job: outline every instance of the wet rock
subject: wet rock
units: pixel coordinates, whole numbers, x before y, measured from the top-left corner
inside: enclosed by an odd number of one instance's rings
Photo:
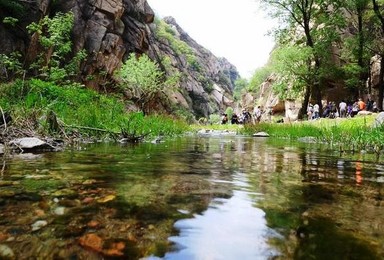
[[[225,130],[209,130],[203,129],[198,131],[198,135],[209,136],[236,136],[237,133],[233,131]]]
[[[309,136],[304,137],[298,138],[299,143],[300,142],[307,143],[317,143],[317,139],[315,137]]]
[[[86,185],[91,185],[97,183],[97,180],[91,179],[87,180],[86,180],[81,184]]]
[[[269,137],[269,134],[265,132],[259,132],[252,135],[255,137]]]
[[[100,227],[100,223],[99,222],[95,220],[91,220],[91,221],[87,223],[87,227],[95,229],[96,228]]]
[[[66,211],[66,208],[64,207],[58,207],[54,209],[54,214],[57,215],[64,215]]]
[[[105,203],[113,200],[117,197],[114,195],[108,195],[108,196],[101,198],[97,200],[99,203]]]
[[[78,239],[80,240],[79,241],[80,245],[86,248],[93,250],[97,252],[101,252],[102,250],[103,242],[102,238],[95,234],[90,233],[92,234],[87,234]]]
[[[14,191],[8,190],[0,190],[0,198],[5,198],[14,197],[16,193]]]
[[[4,181],[0,180],[0,187],[9,186],[13,185],[15,183],[12,181]]]
[[[104,255],[112,257],[120,257],[124,255],[124,251],[126,247],[126,244],[122,241],[115,241],[111,242],[107,241],[106,246],[106,247],[103,251]]]
[[[5,241],[9,236],[10,235],[0,232],[0,241]]]
[[[92,203],[95,199],[91,197],[86,197],[88,198],[84,198],[82,201],[83,204],[88,204]]]
[[[364,111],[359,111],[357,115],[361,116],[372,115],[372,112],[370,111],[362,110]]]
[[[53,193],[53,196],[57,197],[61,197],[74,198],[78,196],[76,191],[69,189],[63,189],[59,190]]]
[[[46,215],[44,210],[38,209],[36,209],[35,212],[35,216],[40,217],[38,218],[43,217]]]
[[[36,231],[39,230],[44,227],[48,225],[48,222],[44,220],[40,220],[38,221],[37,221],[31,225],[32,229],[32,231]]]
[[[384,112],[380,112],[376,118],[373,124],[373,126],[374,128],[382,126],[384,122]]]
[[[10,145],[13,145],[18,147],[22,149],[30,149],[42,146],[47,144],[46,142],[34,137],[27,137],[25,138],[21,138],[15,139],[9,142]]]
[[[11,248],[6,245],[2,244],[0,244],[0,259],[9,260],[16,259],[15,256],[15,255]]]

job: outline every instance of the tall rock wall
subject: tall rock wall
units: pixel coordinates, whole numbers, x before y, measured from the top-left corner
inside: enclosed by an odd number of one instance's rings
[[[175,71],[179,72],[181,76],[180,86],[172,94],[174,102],[179,104],[194,111],[197,117],[206,117],[210,114],[225,110],[229,106],[233,105],[232,97],[235,80],[239,78],[238,70],[224,58],[219,58],[214,55],[207,49],[200,45],[183,30],[172,17],[166,17],[164,20],[168,29],[175,36],[172,40],[159,36],[158,32],[160,24],[152,24],[150,27],[151,35],[150,56],[161,64],[168,74],[172,74]],[[184,43],[188,46],[188,50],[181,52],[177,48],[177,44],[183,44]],[[164,57],[169,57],[171,66],[163,65]]]
[[[19,15],[17,27],[0,23],[0,53],[8,54],[15,51],[22,52],[26,65],[38,57],[38,47],[37,38],[27,32],[26,26],[33,22],[37,22],[46,15],[52,15],[57,12],[73,12],[75,20],[72,36],[73,40],[73,54],[83,49],[87,50],[88,56],[81,69],[81,79],[88,87],[99,89],[105,82],[131,53],[141,54],[146,53],[154,60],[160,63],[161,67],[169,75],[176,71],[182,74],[180,86],[175,90],[168,91],[174,102],[193,112],[196,117],[206,116],[210,114],[226,108],[232,102],[231,98],[235,80],[239,77],[236,68],[224,59],[217,58],[209,51],[205,49],[189,37],[187,33],[180,28],[172,18],[168,18],[166,22],[175,29],[175,37],[189,45],[196,57],[196,64],[189,66],[186,53],[176,53],[167,40],[156,38],[156,27],[153,23],[154,19],[154,12],[145,0],[41,0],[37,1],[15,1],[23,5],[24,14],[19,13],[14,10],[0,9],[0,16],[1,22],[5,17]],[[168,71],[162,62],[165,56],[170,58],[173,69]]]

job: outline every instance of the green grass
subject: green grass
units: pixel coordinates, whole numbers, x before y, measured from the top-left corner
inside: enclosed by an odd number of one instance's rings
[[[252,135],[258,132],[267,132],[271,137],[295,140],[305,137],[312,137],[320,143],[325,143],[329,145],[334,149],[342,151],[364,151],[379,154],[384,150],[384,127],[372,128],[376,115],[368,115],[366,116],[357,116],[353,118],[343,119],[322,119],[314,121],[303,121],[286,124],[268,123],[262,123],[254,125],[250,124],[243,126],[229,124],[225,125],[215,124],[203,126],[193,126],[193,129],[227,130],[234,131],[244,135]]]
[[[46,117],[51,110],[55,113],[61,125],[69,131],[66,134],[70,135],[74,129],[89,136],[101,134],[105,134],[105,132],[95,132],[89,128],[103,129],[110,132],[119,133],[123,131],[130,134],[155,136],[161,134],[169,136],[183,133],[189,129],[188,125],[183,121],[168,116],[160,115],[145,116],[141,113],[129,112],[125,109],[127,105],[122,98],[118,96],[104,95],[76,84],[62,86],[58,86],[52,83],[34,79],[26,82],[18,81],[11,83],[0,85],[0,105],[3,110],[11,112],[12,116],[14,120],[13,124],[21,128],[26,124],[33,125],[38,125],[38,129],[42,135],[49,132],[49,128],[46,121]]]
[[[293,139],[297,139],[303,137],[315,137],[318,142],[329,144],[333,148],[342,151],[365,151],[380,154],[384,147],[384,127],[373,128],[372,125],[377,115],[370,115],[368,116],[357,116],[353,118],[345,119],[323,119],[311,122],[310,121],[306,121],[290,124],[260,124],[260,128],[264,131],[275,137],[281,137]],[[244,131],[249,133],[255,130],[250,127]]]

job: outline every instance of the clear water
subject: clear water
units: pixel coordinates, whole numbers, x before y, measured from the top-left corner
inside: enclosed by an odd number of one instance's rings
[[[227,136],[211,137],[184,137],[156,144],[146,143],[134,145],[100,144],[83,145],[60,153],[26,154],[3,158],[3,165],[0,177],[0,259],[12,253],[15,259],[226,259],[384,259],[384,212],[383,208],[384,164],[367,154],[351,155],[340,154],[326,146],[276,141],[270,139]]]

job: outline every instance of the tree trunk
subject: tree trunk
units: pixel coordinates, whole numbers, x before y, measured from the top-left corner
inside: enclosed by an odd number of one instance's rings
[[[383,60],[384,54],[383,54],[381,55],[380,56],[380,68],[379,85],[379,91],[377,105],[379,111],[382,111],[383,109],[383,105],[384,87],[384,78],[383,80],[384,72],[384,58]]]
[[[307,85],[305,89],[304,98],[302,105],[302,106],[299,112],[298,119],[303,119],[304,117],[307,113],[307,108],[309,103],[309,99],[311,94],[311,89],[309,85]]]
[[[358,35],[359,39],[358,50],[358,64],[360,68],[359,83],[358,89],[356,89],[354,95],[361,96],[361,90],[365,87],[364,83],[366,82],[368,76],[364,69],[365,67],[366,69],[366,64],[364,64],[364,48],[365,40],[363,30],[363,14],[364,12],[363,7],[359,6],[357,7],[358,19]]]

